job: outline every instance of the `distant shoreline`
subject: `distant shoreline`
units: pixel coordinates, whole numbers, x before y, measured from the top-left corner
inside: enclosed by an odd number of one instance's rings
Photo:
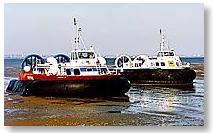
[[[180,56],[180,58],[204,58],[204,56]],[[4,57],[4,59],[24,59],[26,57]],[[117,58],[115,57],[104,57],[107,58]],[[51,55],[50,54],[50,56],[51,56]],[[48,56],[47,55],[47,57],[48,57]]]

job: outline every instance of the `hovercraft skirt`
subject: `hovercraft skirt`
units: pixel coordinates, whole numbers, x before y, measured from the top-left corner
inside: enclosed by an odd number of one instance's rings
[[[31,95],[40,96],[62,96],[69,97],[67,96],[76,97],[80,97],[101,96],[113,96],[124,95],[124,93],[128,91],[130,87],[130,85],[127,79],[122,77],[118,77],[120,78],[109,80],[88,80],[82,81],[74,80],[68,81],[70,80],[53,80],[55,81],[47,80],[11,80],[6,90],[7,92],[19,94],[23,96]]]
[[[193,87],[193,80],[194,80],[196,76],[196,72],[195,71],[191,69],[186,68],[184,69],[124,69],[124,72],[123,70],[122,75],[129,79],[132,85],[154,86],[174,87]]]

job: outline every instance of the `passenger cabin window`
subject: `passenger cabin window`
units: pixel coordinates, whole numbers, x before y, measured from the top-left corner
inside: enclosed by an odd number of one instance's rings
[[[89,72],[91,72],[93,70],[90,68],[86,70]]]
[[[165,62],[161,62],[161,66],[165,66]]]
[[[169,56],[174,56],[174,52],[169,52]]]
[[[74,60],[77,60],[77,52],[75,52],[74,55]]]
[[[159,66],[159,62],[156,62],[156,66]]]
[[[164,56],[169,56],[169,52],[164,52]]]
[[[92,52],[78,52],[78,55],[79,59],[94,59],[95,58],[95,54]]]
[[[71,60],[73,60],[73,51],[71,54]]]
[[[164,52],[164,54],[163,52],[164,56],[174,56],[174,52]]]
[[[80,70],[78,69],[74,69],[74,75],[80,75]]]
[[[80,71],[83,72],[88,72],[97,71],[97,68],[80,68]]]
[[[163,57],[163,53],[161,52],[159,52],[158,55],[158,57]]]
[[[82,72],[84,72],[88,69],[84,68],[80,68],[81,73]]]
[[[101,74],[106,74],[107,73],[107,69],[105,68],[101,68]]]
[[[92,68],[93,71],[97,71],[97,68]]]
[[[77,54],[77,52],[72,52],[71,55],[71,60],[77,60],[78,59]]]
[[[177,64],[175,65],[180,66],[180,63],[178,62],[175,63]]]
[[[66,69],[66,73],[67,75],[71,75],[71,69]]]

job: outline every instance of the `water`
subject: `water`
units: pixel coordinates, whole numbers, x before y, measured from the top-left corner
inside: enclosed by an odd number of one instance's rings
[[[204,57],[181,57],[182,62],[189,62],[191,64],[203,64],[204,62]]]
[[[15,95],[11,95],[5,92],[5,102],[10,104],[5,104],[5,121],[25,120],[29,120],[33,119],[37,121],[43,119],[49,121],[50,118],[59,116],[63,116],[70,117],[70,112],[80,118],[86,115],[85,117],[93,122],[92,124],[87,122],[84,123],[84,119],[83,118],[79,120],[84,124],[92,125],[96,125],[99,118],[105,123],[102,125],[161,125],[159,126],[168,125],[173,125],[177,126],[188,125],[204,125],[204,77],[200,78],[196,78],[194,81],[194,90],[189,91],[185,91],[178,89],[173,88],[155,87],[131,87],[129,91],[126,94],[128,100],[126,102],[120,101],[116,101],[113,99],[108,99],[107,101],[92,99],[76,99],[68,98],[64,99],[58,98],[44,98],[30,97],[24,98],[20,96]],[[11,79],[17,78],[16,73],[19,71],[22,60],[18,59],[5,59],[5,65],[4,90],[7,86]],[[35,107],[30,108],[28,103],[26,107],[22,106],[30,101],[29,105],[30,104],[34,104],[35,100],[43,101],[44,105],[39,105]],[[196,61],[192,59],[194,64],[202,62],[202,59]],[[54,105],[49,106],[45,103],[53,103],[54,100]],[[64,125],[62,122],[57,125]],[[107,119],[112,118],[112,121]],[[13,70],[13,74],[10,70]],[[13,103],[11,108],[11,102]],[[59,103],[60,107],[57,107]],[[11,119],[11,115],[13,116]],[[80,105],[83,104],[84,106]]]
[[[4,66],[5,68],[9,67],[13,67],[16,66],[20,67],[23,60],[24,59],[4,59]]]
[[[188,125],[187,123],[194,125],[203,123],[204,111],[203,112],[204,106],[204,81],[202,80],[195,80],[195,90],[189,91],[183,91],[179,89],[171,88],[161,88],[163,87],[153,88],[148,87],[134,88],[132,87],[127,94],[130,102],[128,107],[124,110],[121,112],[126,113],[142,113],[154,115],[159,116],[165,116],[170,119],[168,120],[171,121],[175,121],[175,123],[171,123],[171,125]]]

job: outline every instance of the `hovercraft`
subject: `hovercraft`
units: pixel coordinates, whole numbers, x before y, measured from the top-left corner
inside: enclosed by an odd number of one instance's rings
[[[128,79],[121,75],[111,73],[106,65],[106,60],[102,57],[97,56],[92,46],[88,50],[85,46],[81,37],[81,29],[78,25],[74,17],[74,24],[77,28],[77,34],[75,38],[75,49],[71,51],[70,57],[63,54],[59,54],[53,57],[49,57],[45,59],[38,55],[34,54],[27,56],[23,61],[21,65],[22,69],[18,76],[18,80],[11,80],[6,90],[7,92],[19,94],[23,96],[33,95],[38,96],[58,96],[85,97],[96,96],[100,97],[105,96],[116,96],[123,95],[128,91],[130,87],[130,83]],[[82,43],[83,48],[80,47]]]
[[[160,28],[161,41],[160,45],[160,49],[161,50],[157,51],[157,56],[151,57],[150,57],[146,55],[139,55],[134,58],[132,58],[127,55],[120,55],[120,56],[116,58],[115,63],[116,71],[117,71],[129,79],[131,83],[131,85],[158,86],[171,87],[177,87],[192,88],[193,86],[193,80],[194,80],[196,76],[196,72],[190,68],[190,64],[188,63],[183,64],[179,56],[176,55],[174,50],[169,48],[169,44],[165,42],[165,37],[164,33]]]

